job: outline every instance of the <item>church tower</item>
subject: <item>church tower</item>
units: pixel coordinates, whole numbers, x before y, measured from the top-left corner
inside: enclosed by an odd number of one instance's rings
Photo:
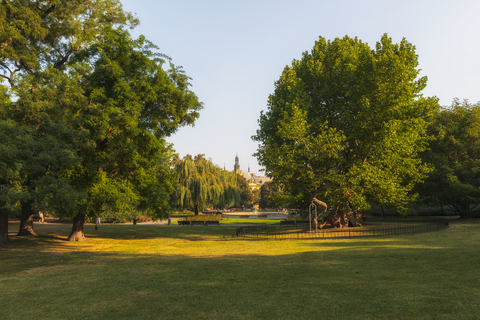
[[[237,172],[235,171],[240,170],[239,159],[238,154],[237,152],[235,159],[234,172]]]

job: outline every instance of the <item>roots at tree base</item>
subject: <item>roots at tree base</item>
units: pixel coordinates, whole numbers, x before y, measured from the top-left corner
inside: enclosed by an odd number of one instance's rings
[[[88,240],[85,237],[83,230],[85,218],[85,214],[78,214],[74,217],[73,224],[71,233],[69,236],[67,240],[70,241],[84,241]]]
[[[327,223],[329,223],[335,228],[356,227],[360,227],[363,225],[362,222],[361,215],[357,213],[352,210],[348,206],[344,209],[339,209],[337,208],[333,209],[325,219],[325,222],[322,224],[314,220],[313,218],[316,229],[321,228]],[[318,210],[319,215],[327,211],[327,206],[324,202],[317,199],[318,198],[313,198],[313,203],[322,208]]]

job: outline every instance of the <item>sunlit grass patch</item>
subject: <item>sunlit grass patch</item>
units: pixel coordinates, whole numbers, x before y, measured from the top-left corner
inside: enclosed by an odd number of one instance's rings
[[[65,241],[71,226],[55,225],[34,225],[39,237],[29,239],[11,234],[14,244],[0,248],[0,308],[3,319],[34,318],[43,319],[128,319],[133,318],[162,319],[294,319],[298,318],[359,319],[475,319],[480,312],[480,275],[475,271],[480,263],[480,233],[477,223],[453,223],[449,229],[433,233],[392,237],[331,240],[245,241],[234,238],[236,227],[190,227],[147,225],[102,225],[98,231],[91,225],[84,226],[88,242],[74,243]]]

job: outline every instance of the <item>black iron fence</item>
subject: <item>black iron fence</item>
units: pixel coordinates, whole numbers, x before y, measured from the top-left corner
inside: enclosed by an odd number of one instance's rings
[[[430,232],[441,230],[449,227],[449,221],[445,218],[423,217],[392,217],[382,218],[374,217],[372,218],[368,217],[363,220],[374,225],[354,228],[314,230],[310,231],[310,226],[289,226],[278,224],[260,224],[237,228],[236,233],[238,238],[250,240],[282,240],[305,239],[322,239],[364,237],[391,236],[409,234],[414,234]],[[387,224],[395,222],[395,225],[390,226]],[[376,223],[380,223],[383,225],[375,226]]]

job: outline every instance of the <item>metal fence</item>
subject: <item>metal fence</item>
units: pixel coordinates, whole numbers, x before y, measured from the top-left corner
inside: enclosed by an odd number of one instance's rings
[[[418,217],[409,217],[405,218],[401,217],[374,218],[366,217],[365,222],[380,223],[394,222],[401,223],[393,226],[373,226],[353,228],[337,229],[310,230],[309,226],[285,226],[278,224],[260,224],[237,228],[236,233],[236,237],[248,240],[282,240],[305,239],[334,239],[360,237],[369,237],[390,236],[431,232],[449,228],[449,222],[447,218]]]

